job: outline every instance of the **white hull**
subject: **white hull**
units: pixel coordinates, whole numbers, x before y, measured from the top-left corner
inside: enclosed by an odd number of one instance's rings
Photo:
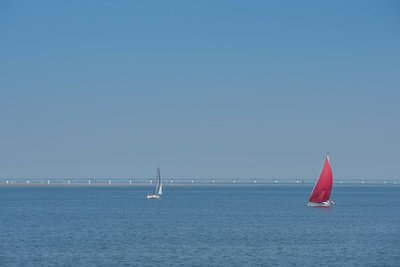
[[[159,199],[162,197],[159,195],[153,194],[149,194],[148,196],[147,194],[147,199]]]
[[[328,207],[334,205],[334,202],[330,200],[328,200],[324,202],[308,202],[307,205],[313,207]]]

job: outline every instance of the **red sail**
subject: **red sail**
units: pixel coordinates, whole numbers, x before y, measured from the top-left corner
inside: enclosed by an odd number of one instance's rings
[[[326,158],[326,159],[319,178],[309,199],[309,202],[314,202],[318,203],[323,202],[329,200],[332,189],[332,185],[333,179],[332,171],[330,166],[329,157]]]

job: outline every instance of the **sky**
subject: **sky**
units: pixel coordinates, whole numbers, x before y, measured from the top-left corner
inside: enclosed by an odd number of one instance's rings
[[[314,179],[321,170],[325,155],[329,152],[335,179],[399,179],[400,118],[400,5],[397,1],[49,1],[0,1],[0,178],[40,178],[153,177],[159,165],[163,176],[179,178],[297,178]]]

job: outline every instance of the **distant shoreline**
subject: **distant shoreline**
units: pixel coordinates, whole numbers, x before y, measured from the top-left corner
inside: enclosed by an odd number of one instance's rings
[[[62,183],[44,184],[38,183],[12,183],[7,184],[3,183],[0,183],[0,188],[15,187],[46,187],[50,188],[63,187],[69,188],[86,187],[84,188],[93,187],[154,187],[154,184],[138,184],[116,183],[109,184],[107,183],[91,183],[93,184],[75,183],[68,184]],[[300,184],[296,183],[257,183],[259,184],[241,183],[230,184],[224,183],[199,183],[195,184],[185,183],[171,183],[163,185],[166,187],[255,187],[311,187],[315,184],[311,183],[304,183]],[[366,183],[362,184],[358,183],[344,183],[340,184],[338,183],[333,185],[336,187],[372,187],[370,186],[379,187],[400,187],[400,184],[389,183],[385,184],[381,183]]]

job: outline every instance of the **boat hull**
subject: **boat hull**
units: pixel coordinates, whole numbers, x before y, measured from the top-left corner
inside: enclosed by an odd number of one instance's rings
[[[153,194],[149,194],[148,196],[147,194],[147,199],[159,199],[162,197],[159,195]]]
[[[311,207],[328,207],[334,205],[334,202],[330,200],[328,200],[324,202],[308,202],[307,205]]]

